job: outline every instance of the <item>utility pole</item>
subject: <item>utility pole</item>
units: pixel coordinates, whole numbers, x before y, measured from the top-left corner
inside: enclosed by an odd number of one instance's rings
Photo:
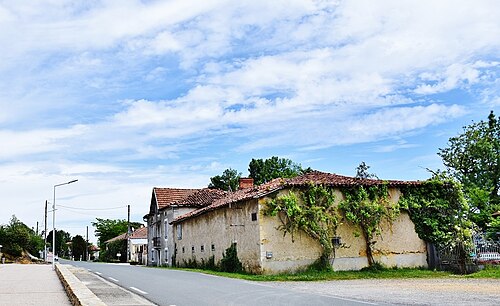
[[[127,220],[128,224],[127,235],[127,262],[130,262],[131,257],[130,246],[130,237],[131,233],[130,220],[130,205],[127,205],[128,211],[128,215]]]
[[[86,227],[86,244],[85,257],[85,261],[88,261],[88,251],[89,247],[88,240],[88,224]]]
[[[47,208],[48,202],[46,199],[45,204],[45,209],[44,226],[45,226],[44,233],[44,257],[46,264],[47,262],[47,237]]]

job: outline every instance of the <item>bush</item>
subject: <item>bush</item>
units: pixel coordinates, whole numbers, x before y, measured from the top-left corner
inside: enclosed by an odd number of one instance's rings
[[[230,247],[226,249],[222,259],[221,260],[220,265],[220,269],[222,272],[226,272],[237,273],[244,271],[243,270],[242,264],[238,258],[237,254],[237,250],[236,243],[232,243]]]

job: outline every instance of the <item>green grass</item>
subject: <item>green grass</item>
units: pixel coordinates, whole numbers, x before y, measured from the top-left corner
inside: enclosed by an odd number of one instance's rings
[[[241,279],[252,281],[320,281],[343,280],[370,279],[400,279],[423,278],[445,278],[449,277],[458,278],[496,278],[500,279],[500,266],[487,266],[484,270],[468,275],[457,275],[450,272],[427,270],[429,269],[411,269],[407,268],[401,269],[394,269],[388,268],[377,270],[353,271],[317,271],[311,270],[292,274],[287,273],[272,275],[258,275],[242,273],[231,273],[208,270],[180,268],[167,268],[170,269],[179,269],[179,270],[196,272],[225,277]]]
[[[478,272],[468,275],[464,276],[467,278],[493,278],[500,279],[500,265],[486,265],[484,269]]]
[[[316,281],[339,280],[370,279],[395,279],[418,278],[442,278],[452,275],[448,272],[442,272],[423,269],[387,269],[372,271],[340,271],[336,272],[332,271],[314,271],[314,270],[291,274],[287,273],[272,275],[258,275],[242,273],[230,273],[198,269],[183,269],[180,270],[198,272],[208,274],[253,281]]]

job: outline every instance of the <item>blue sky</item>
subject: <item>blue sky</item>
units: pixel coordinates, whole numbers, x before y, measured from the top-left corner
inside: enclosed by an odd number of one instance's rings
[[[0,66],[0,191],[3,200],[0,223],[7,223],[13,214],[30,226],[42,225],[44,200],[52,201],[53,185],[78,178],[78,183],[57,188],[57,226],[73,234],[85,235],[85,227],[96,218],[126,218],[126,205],[130,203],[133,221],[140,221],[148,211],[152,187],[204,187],[210,178],[231,166],[246,175],[250,158],[287,157],[307,167],[339,174],[354,175],[357,164],[364,160],[380,178],[412,180],[429,178],[426,168],[443,168],[437,153],[464,125],[487,118],[490,109],[499,114],[500,10],[497,1],[269,1],[176,0],[166,1],[76,1],[34,0],[29,1],[0,1],[0,43],[2,47]]]

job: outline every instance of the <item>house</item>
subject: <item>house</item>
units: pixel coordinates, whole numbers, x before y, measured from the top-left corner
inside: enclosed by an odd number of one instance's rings
[[[130,262],[134,262],[143,265],[147,265],[148,243],[147,239],[148,237],[148,227],[141,227],[138,229],[133,231],[129,238],[129,242]]]
[[[305,267],[316,261],[322,253],[322,249],[318,241],[313,239],[302,231],[297,232],[294,237],[281,231],[280,215],[271,216],[264,213],[267,203],[279,196],[302,190],[311,186],[326,186],[334,190],[336,206],[345,197],[341,191],[343,187],[384,185],[388,187],[389,201],[396,203],[401,195],[400,186],[419,185],[419,182],[387,181],[355,178],[315,171],[290,179],[276,179],[256,187],[250,186],[228,194],[209,205],[176,217],[172,222],[176,232],[174,243],[177,247],[176,260],[179,265],[194,260],[207,262],[213,255],[216,263],[221,260],[224,250],[235,243],[237,247],[238,256],[246,271],[257,273],[269,273],[292,272]],[[427,266],[426,243],[418,237],[413,223],[406,212],[402,211],[395,221],[390,224],[382,224],[382,232],[375,245],[374,256],[376,260],[388,266],[407,267],[420,267]],[[359,229],[343,220],[336,232],[336,243],[339,247],[335,251],[335,257],[329,260],[335,270],[358,270],[368,265],[365,240],[353,234]]]
[[[152,193],[149,213],[143,217],[147,223],[148,233],[148,246],[149,254],[147,264],[156,266],[167,265],[172,265],[172,256],[175,256],[175,249],[174,234],[170,223],[177,217],[211,204],[215,200],[225,196],[226,192],[216,189],[190,189],[168,188],[160,188],[154,187]]]
[[[89,256],[90,260],[94,260],[99,258],[100,247],[99,249],[99,247],[92,244],[92,245],[89,246]]]
[[[128,252],[130,256],[128,261],[132,261],[141,264],[146,264],[147,260],[148,240],[147,242],[148,234],[147,236],[148,231],[147,227],[141,227],[135,231],[132,227],[132,232],[130,236],[126,233],[121,234],[105,241],[106,248],[108,251],[108,245],[113,242],[120,241],[124,241],[128,246],[123,245],[124,250],[128,248]],[[127,253],[118,251],[120,254],[120,260],[124,262],[127,261]],[[116,254],[112,254],[112,256],[116,256],[118,253]]]

